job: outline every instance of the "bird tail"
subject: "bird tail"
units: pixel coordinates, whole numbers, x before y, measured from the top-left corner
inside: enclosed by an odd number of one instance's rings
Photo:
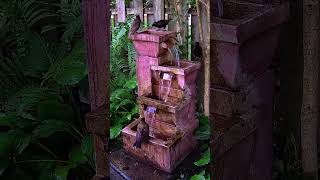
[[[133,147],[140,148],[141,148],[141,139],[137,139],[133,145]]]

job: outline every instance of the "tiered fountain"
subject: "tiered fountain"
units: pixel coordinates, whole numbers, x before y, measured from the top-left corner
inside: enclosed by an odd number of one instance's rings
[[[195,114],[196,104],[196,81],[197,73],[201,64],[184,60],[180,60],[176,50],[174,40],[176,33],[171,31],[160,31],[151,29],[137,33],[130,38],[133,42],[137,54],[136,59],[138,90],[138,99],[140,117],[127,126],[122,131],[122,137],[124,149],[143,161],[147,162],[158,168],[167,172],[172,172],[197,145],[197,141],[193,135],[194,130],[198,127],[198,121]],[[150,138],[148,142],[142,144],[141,148],[134,148],[133,145],[136,139],[136,134],[137,126],[143,118],[149,126],[150,131],[149,134]]]

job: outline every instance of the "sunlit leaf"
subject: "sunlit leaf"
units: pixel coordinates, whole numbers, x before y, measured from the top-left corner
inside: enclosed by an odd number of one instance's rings
[[[201,159],[199,160],[194,163],[196,166],[202,166],[206,165],[210,163],[210,158],[211,160],[210,155],[211,155],[210,152],[210,148],[208,148],[202,155]]]
[[[122,126],[121,124],[117,124],[117,125],[111,127],[110,130],[110,139],[114,139],[118,137],[119,136],[121,132]]]

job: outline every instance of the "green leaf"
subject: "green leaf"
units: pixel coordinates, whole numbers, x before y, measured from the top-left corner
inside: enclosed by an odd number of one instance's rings
[[[69,159],[72,163],[77,164],[85,164],[87,162],[87,158],[86,157],[82,152],[81,146],[77,146],[73,148],[69,154]]]
[[[1,113],[0,116],[0,126],[2,126],[9,127],[13,129],[14,128],[28,128],[33,126],[35,122],[33,122],[33,120],[29,118],[22,118],[20,114],[19,116],[18,113],[14,112],[9,112],[7,113]],[[27,116],[26,114],[25,116]]]
[[[126,87],[130,89],[135,89],[137,86],[137,82],[136,78],[132,78],[132,79],[126,82],[125,87]]]
[[[199,128],[196,130],[195,135],[198,140],[209,140],[210,138],[210,126],[208,118],[204,116],[200,116],[199,119]]]
[[[210,152],[210,148],[208,148],[202,155],[201,159],[199,160],[194,163],[196,166],[202,166],[206,165],[210,163],[210,158],[211,160],[210,155],[211,155]]]
[[[110,130],[110,139],[114,139],[118,137],[119,136],[121,132],[122,126],[121,124],[117,124],[117,125],[111,127]]]
[[[21,59],[21,63],[23,66],[25,75],[28,75],[34,77],[41,77],[43,73],[47,71],[50,65],[50,63],[48,57],[46,53],[46,49],[47,45],[37,33],[32,33],[30,32],[25,35],[28,45],[29,49],[27,51],[27,56]]]
[[[31,136],[21,131],[15,130],[11,131],[8,134],[13,136],[13,152],[16,154],[20,154],[27,148],[30,143],[31,139]]]
[[[9,157],[11,155],[12,151],[13,144],[14,138],[13,136],[6,133],[2,133],[1,135],[0,133],[0,157],[5,158],[5,157]]]
[[[70,169],[74,167],[74,165],[70,164],[63,166],[58,165],[55,170],[55,174],[56,180],[67,180],[68,173]]]
[[[190,179],[191,180],[206,180],[205,175],[204,177],[205,173],[205,170],[202,171],[198,174],[193,175]]]
[[[82,62],[66,62],[61,68],[55,75],[54,78],[55,81],[61,85],[73,85],[77,83],[84,78],[87,74],[86,67],[84,63]]]
[[[51,119],[57,119],[69,121],[73,120],[73,111],[71,106],[67,104],[61,104],[59,101],[55,100],[45,100],[47,101],[42,101],[38,103],[37,108],[37,117],[42,120]]]
[[[48,137],[54,133],[59,131],[63,131],[68,132],[72,134],[72,132],[71,128],[69,124],[63,121],[55,120],[45,120],[33,130],[33,137],[37,139],[38,138],[44,138]]]
[[[7,158],[2,158],[4,159],[0,158],[0,178],[1,176],[6,169],[9,165],[10,162],[9,161]]]
[[[94,151],[94,139],[92,135],[88,136],[90,135],[84,137],[81,143],[81,148],[82,152],[86,158],[93,169],[95,169]]]

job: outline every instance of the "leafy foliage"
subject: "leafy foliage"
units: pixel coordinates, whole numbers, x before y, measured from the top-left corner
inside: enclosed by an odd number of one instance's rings
[[[0,89],[1,93],[0,126],[0,179],[71,179],[87,179],[93,175],[94,166],[93,149],[93,139],[82,130],[84,129],[79,108],[75,99],[77,95],[74,90],[78,84],[87,74],[84,58],[84,45],[80,5],[80,0],[52,0],[48,1],[38,0],[2,0],[0,4]],[[83,169],[75,174],[73,169]]]
[[[138,112],[138,108],[135,99],[135,93],[137,89],[136,73],[135,69],[135,51],[132,43],[128,38],[129,29],[130,29],[133,19],[131,16],[125,23],[121,23],[117,26],[112,29],[113,38],[112,36],[111,55],[110,67],[111,77],[111,81],[110,108],[110,118],[111,122],[110,133],[110,138],[114,139],[118,137],[123,126],[128,124],[133,118],[137,116]]]

